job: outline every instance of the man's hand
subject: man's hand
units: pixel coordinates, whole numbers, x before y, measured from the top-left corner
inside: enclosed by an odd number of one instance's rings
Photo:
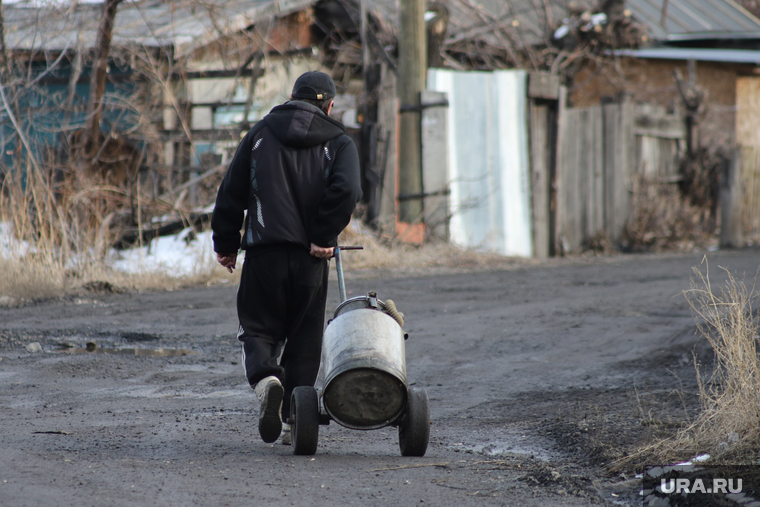
[[[311,243],[310,246],[310,254],[313,256],[324,259],[328,259],[334,256],[334,248],[332,247],[324,248],[326,247],[321,247],[315,244]]]
[[[233,273],[233,271],[236,266],[237,253],[231,254],[223,254],[217,253],[217,261],[231,273]]]

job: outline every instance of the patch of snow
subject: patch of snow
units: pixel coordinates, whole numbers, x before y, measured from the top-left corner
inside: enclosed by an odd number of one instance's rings
[[[693,465],[693,462],[702,462],[706,461],[710,458],[710,454],[703,454],[697,456],[691,460],[686,462],[676,464],[675,466],[688,466]]]
[[[212,231],[194,233],[191,228],[186,228],[176,235],[156,238],[147,243],[143,247],[120,251],[115,249],[110,249],[107,264],[120,271],[132,274],[158,272],[175,277],[190,276],[206,272],[216,266],[216,258],[213,250]],[[18,259],[35,250],[34,246],[25,241],[18,240],[13,234],[12,224],[0,222],[0,258]],[[83,258],[73,254],[67,261],[66,267],[71,268],[82,262],[89,262],[86,251]]]
[[[215,264],[215,255],[213,251],[212,232],[208,231],[199,233],[191,240],[192,228],[187,228],[176,235],[156,238],[148,242],[145,246],[122,251],[112,250],[109,254],[109,264],[118,270],[127,273],[161,272],[174,277],[189,276],[203,272]]]
[[[571,28],[567,25],[563,25],[558,28],[554,31],[553,37],[556,41],[557,40],[561,39],[569,33],[570,29]]]
[[[11,223],[0,222],[0,258],[19,258],[34,250],[28,242],[19,240],[14,236]]]

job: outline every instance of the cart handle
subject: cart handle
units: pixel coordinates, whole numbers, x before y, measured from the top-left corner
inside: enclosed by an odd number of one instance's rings
[[[364,246],[335,246],[334,249],[334,255],[333,255],[336,260],[336,267],[340,299],[341,303],[346,300],[346,291],[343,271],[341,259],[341,250],[362,250]]]

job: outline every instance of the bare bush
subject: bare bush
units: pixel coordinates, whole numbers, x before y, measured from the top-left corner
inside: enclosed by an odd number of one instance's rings
[[[348,252],[342,259],[348,271],[355,270],[387,270],[397,273],[408,273],[455,270],[477,270],[497,267],[503,269],[535,262],[531,260],[505,257],[495,253],[481,252],[441,241],[429,241],[419,245],[402,242],[396,238],[372,233],[353,222],[339,237],[339,244],[363,246],[363,250]]]
[[[753,302],[757,295],[753,287],[749,288],[723,267],[727,279],[717,290],[711,285],[709,267],[705,261],[705,271],[695,268],[691,288],[683,292],[693,311],[699,332],[711,346],[715,355],[715,363],[709,367],[699,363],[695,357],[695,364],[701,409],[694,421],[689,421],[673,435],[659,440],[620,460],[613,468],[620,469],[624,466],[673,462],[708,453],[712,463],[755,463],[758,457],[757,444],[760,439],[760,361],[758,346],[760,335],[760,323],[753,310]]]
[[[714,458],[739,459],[755,455],[760,435],[760,359],[758,355],[758,341],[760,330],[757,318],[753,313],[752,303],[756,295],[753,288],[749,288],[725,269],[727,280],[720,288],[719,294],[714,294],[709,278],[709,270],[707,266],[704,274],[696,267],[691,289],[684,293],[698,320],[698,330],[714,349],[716,362],[714,371],[708,375],[702,375],[697,363],[699,389],[702,411],[694,423],[680,433],[677,440],[678,446],[688,452],[709,452]]]
[[[698,206],[685,197],[675,184],[656,181],[649,181],[641,174],[635,181],[633,190],[632,215],[623,230],[621,244],[624,251],[687,251],[697,247],[706,247],[716,241],[717,222],[710,203]]]
[[[17,304],[27,301],[59,296],[101,283],[111,286],[135,289],[168,288],[229,279],[221,270],[215,270],[211,249],[206,256],[194,260],[196,267],[190,275],[177,277],[171,266],[143,268],[138,266],[133,274],[119,272],[111,266],[109,257],[113,244],[126,228],[142,229],[157,214],[175,213],[180,218],[186,215],[185,210],[159,200],[152,200],[145,189],[127,183],[116,185],[97,175],[85,176],[73,167],[45,166],[34,168],[28,160],[24,166],[6,174],[0,185],[0,223],[11,241],[0,250],[0,294],[3,298],[0,305]],[[149,244],[138,234],[138,245]]]

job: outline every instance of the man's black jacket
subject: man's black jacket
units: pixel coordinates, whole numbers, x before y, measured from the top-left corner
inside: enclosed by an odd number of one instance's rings
[[[338,235],[349,222],[361,194],[358,153],[351,139],[346,135],[342,124],[323,113],[319,108],[301,101],[292,101],[276,107],[250,130],[241,142],[219,189],[212,219],[214,250],[219,253],[230,254],[259,245],[296,244],[309,249],[311,243],[324,247],[336,246]],[[241,246],[240,232],[246,208],[248,212]]]

